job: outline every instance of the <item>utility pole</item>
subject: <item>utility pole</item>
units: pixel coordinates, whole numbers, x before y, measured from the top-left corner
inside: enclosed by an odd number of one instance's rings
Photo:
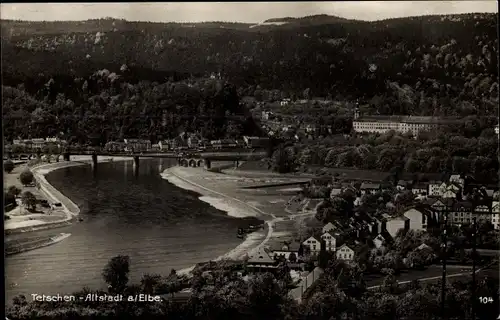
[[[447,223],[449,210],[449,206],[446,206],[443,218],[442,242],[442,278],[441,301],[441,309],[442,319],[445,319],[445,303],[446,281],[446,266],[447,244]]]
[[[476,278],[475,280],[476,274],[476,242],[477,230],[476,217],[473,217],[473,223],[472,244],[472,293],[471,298],[472,296],[472,305],[471,303],[472,311],[472,315],[471,319],[474,320],[476,319],[475,315],[476,293]]]

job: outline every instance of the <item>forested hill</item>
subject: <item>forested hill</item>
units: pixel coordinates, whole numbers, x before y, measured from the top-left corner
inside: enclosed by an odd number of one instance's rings
[[[123,20],[107,19],[73,22],[34,22],[2,21],[2,38],[17,48],[3,54],[4,64],[16,66],[3,76],[8,84],[41,72],[45,74],[72,74],[80,76],[89,69],[83,61],[91,63],[137,66],[153,70],[191,73],[195,75],[219,72],[233,83],[249,92],[257,86],[266,89],[280,89],[284,95],[301,94],[308,87],[312,96],[345,95],[368,98],[388,93],[387,81],[397,83],[399,88],[416,96],[461,96],[475,100],[496,91],[497,73],[497,19],[495,14],[465,14],[459,15],[413,17],[370,22],[350,20],[323,15],[294,19],[273,19],[262,24],[248,24],[219,22],[184,24],[172,23],[127,22]],[[52,57],[50,71],[42,64],[25,62],[21,65],[17,55],[32,56],[35,61],[44,60],[49,53]],[[405,84],[413,90],[402,89]]]

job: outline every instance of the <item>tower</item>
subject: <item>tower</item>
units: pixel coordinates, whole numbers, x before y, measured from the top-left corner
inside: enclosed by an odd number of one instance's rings
[[[356,107],[354,113],[354,120],[357,120],[358,119],[360,115],[359,108]]]

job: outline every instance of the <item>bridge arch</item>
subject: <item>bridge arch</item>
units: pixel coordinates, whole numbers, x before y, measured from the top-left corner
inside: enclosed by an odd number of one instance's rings
[[[189,162],[189,167],[197,167],[197,163],[195,159],[190,159]]]
[[[204,165],[205,163],[204,159],[199,159],[197,162],[197,166],[200,167]]]
[[[180,160],[180,165],[186,167],[188,167],[189,163],[187,159],[183,158]]]

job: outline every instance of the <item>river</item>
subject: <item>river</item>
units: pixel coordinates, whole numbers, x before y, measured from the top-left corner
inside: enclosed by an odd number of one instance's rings
[[[175,163],[170,160],[142,160],[138,175],[134,175],[133,162],[100,163],[97,174],[93,174],[90,165],[59,169],[48,174],[47,179],[52,185],[75,202],[82,210],[80,214],[83,220],[67,227],[30,233],[30,236],[67,232],[73,234],[67,239],[54,245],[15,255],[6,258],[6,297],[9,302],[16,294],[25,294],[29,300],[32,293],[45,294],[66,294],[79,290],[85,286],[92,288],[106,288],[100,273],[108,260],[117,255],[129,255],[131,260],[130,282],[137,284],[144,273],[168,274],[172,268],[178,270],[189,267],[198,262],[214,259],[237,246],[241,242],[236,236],[236,229],[243,224],[242,219],[233,218],[198,199],[198,194],[178,188],[160,177],[161,172]],[[8,238],[17,238],[25,236],[18,234]]]

